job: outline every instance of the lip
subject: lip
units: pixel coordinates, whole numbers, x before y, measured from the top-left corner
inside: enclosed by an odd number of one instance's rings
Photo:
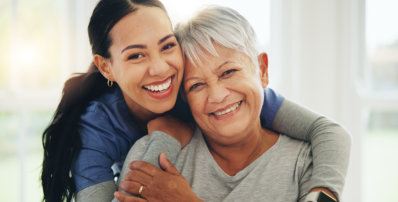
[[[223,120],[233,116],[237,113],[238,113],[242,105],[243,101],[241,99],[240,101],[230,104],[223,108],[217,110],[211,113],[210,112],[210,116],[214,117],[217,120]],[[221,115],[215,115],[215,113],[224,111],[225,110],[235,105],[240,102],[241,102],[238,107],[234,110],[225,114]]]
[[[165,91],[155,92],[151,91],[143,87],[142,88],[148,95],[156,99],[161,99],[169,97],[172,93],[174,88],[174,82],[173,82],[175,79],[175,75],[173,75],[161,81],[157,81],[146,85],[158,85],[164,83],[169,79],[171,78],[171,83],[168,89],[164,90]]]
[[[152,83],[146,84],[143,86],[154,85],[159,85],[166,82],[170,77],[173,79],[175,75],[171,75],[173,76],[168,77],[161,81],[152,82]]]

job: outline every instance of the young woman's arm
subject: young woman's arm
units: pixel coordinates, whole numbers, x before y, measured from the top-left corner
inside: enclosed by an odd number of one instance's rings
[[[106,181],[101,183],[90,186],[78,192],[75,197],[75,201],[78,202],[108,202],[112,200],[113,198],[113,194],[116,190],[116,186],[114,181]]]
[[[313,154],[313,170],[310,182],[312,188],[319,187],[323,187],[327,188],[340,198],[344,186],[346,171],[347,173],[351,143],[351,139],[349,134],[343,127],[332,121],[303,107],[283,98],[275,93],[272,89],[267,88],[265,91],[265,99],[262,116],[263,126],[268,127],[273,130],[301,140],[310,141]],[[269,117],[274,113],[274,117]]]
[[[148,136],[145,136],[136,142],[127,155],[125,162],[121,171],[119,181],[123,180],[127,174],[130,170],[128,167],[129,163],[137,160],[146,161],[155,165],[159,166],[158,160],[159,158],[158,148],[168,156],[169,160],[175,162],[178,153],[181,147],[180,143],[172,137],[164,133],[157,131]],[[95,184],[88,187],[82,190],[77,193],[75,198],[77,202],[108,202],[112,200],[114,195],[113,195],[116,190],[116,186],[114,181],[107,181]]]
[[[71,169],[76,188],[76,192],[75,197],[76,201],[110,201],[113,197],[113,193],[116,191],[117,187],[114,181],[114,173],[112,168],[115,163],[123,163],[124,159],[134,142],[143,134],[133,122],[125,104],[122,95],[115,90],[112,94],[106,94],[99,99],[92,102],[80,118],[79,125],[79,133],[82,144],[81,149],[78,155],[73,161]]]

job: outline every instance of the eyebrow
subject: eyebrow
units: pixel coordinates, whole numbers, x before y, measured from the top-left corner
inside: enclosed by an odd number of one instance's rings
[[[164,37],[158,41],[158,45],[159,45],[168,39],[175,36],[174,34],[170,34]]]
[[[224,66],[225,65],[229,63],[234,63],[230,61],[226,61],[220,65],[215,69],[218,70]]]
[[[217,71],[225,65],[229,63],[234,63],[230,61],[226,61],[220,65],[216,68],[216,72]],[[191,77],[187,79],[183,82],[185,83],[190,80],[197,79],[201,79],[198,77]]]
[[[140,49],[144,49],[148,47],[146,45],[138,44],[133,44],[135,45],[130,45],[124,48],[121,52],[122,53],[127,50],[129,49],[133,49],[137,48]],[[174,34],[171,34],[167,35],[159,40],[157,44],[159,45],[168,39],[172,37],[176,37],[175,36]]]

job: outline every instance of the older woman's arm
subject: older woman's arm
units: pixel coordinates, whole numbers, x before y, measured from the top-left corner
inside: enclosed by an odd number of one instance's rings
[[[339,198],[340,198],[344,185],[346,173],[348,168],[348,164],[350,152],[351,140],[349,133],[341,126],[334,122],[326,118],[288,100],[284,100],[277,113],[273,122],[272,129],[293,137],[311,142],[313,157],[313,169],[311,179],[309,183],[311,188],[322,187],[326,187],[331,191]]]

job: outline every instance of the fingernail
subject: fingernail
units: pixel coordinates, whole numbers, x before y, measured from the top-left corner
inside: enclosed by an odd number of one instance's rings
[[[130,168],[134,168],[138,167],[139,163],[140,162],[134,161],[130,163],[129,166]]]

